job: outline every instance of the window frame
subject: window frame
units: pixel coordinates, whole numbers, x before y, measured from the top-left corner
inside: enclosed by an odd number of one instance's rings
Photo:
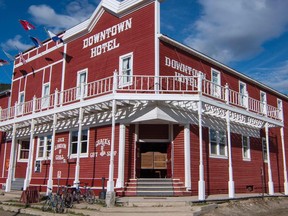
[[[265,104],[267,104],[267,96],[266,92],[262,91],[260,91],[260,111],[262,114],[266,114],[265,108]]]
[[[128,86],[133,84],[133,78],[132,80],[133,74],[133,52],[131,52],[124,55],[121,55],[119,58],[119,76],[121,77],[119,81],[119,86],[122,87]],[[130,73],[129,75],[123,75],[123,70],[124,72],[123,66],[124,60],[130,58]],[[129,80],[123,80],[126,78],[123,76],[127,76],[125,77]],[[126,71],[129,70],[129,69],[125,69]]]
[[[250,141],[250,137],[248,136],[242,135],[242,156],[244,161],[251,161],[251,154]],[[244,137],[245,137],[247,141],[246,145],[247,143],[247,156],[245,156],[245,152],[244,148],[245,150],[244,141]]]
[[[48,83],[44,83],[43,86],[42,91],[42,95],[41,108],[45,108],[49,107],[50,103],[50,82],[46,82]],[[46,95],[46,87],[48,87],[48,95]]]
[[[262,137],[262,156],[264,163],[267,163],[268,161],[268,153],[267,148],[266,137]]]
[[[71,130],[69,136],[69,150],[68,154],[69,158],[77,158],[77,151],[76,153],[72,153],[73,142],[74,143],[76,142],[76,146],[78,146],[78,130]],[[82,131],[82,137],[83,135],[83,131],[87,131],[87,139],[86,141],[87,145],[86,149],[87,147],[87,152],[83,153],[80,152],[80,157],[88,157],[89,153],[89,135],[90,129],[88,128],[83,128]],[[73,141],[72,140],[72,136],[75,131],[77,134],[77,141]],[[83,142],[85,141],[81,140],[81,151],[82,149],[82,142]]]
[[[245,105],[245,98],[247,91],[247,84],[241,81],[239,81],[239,104],[244,107]],[[244,88],[243,87],[244,92],[241,92],[241,84],[243,86]]]
[[[213,68],[211,68],[211,95],[217,98],[221,98],[222,94],[221,93],[221,72]],[[217,83],[215,82],[214,81],[214,74],[217,74]]]
[[[18,101],[18,105],[17,114],[20,115],[18,114],[23,114],[25,101],[25,93],[26,92],[22,91],[20,93],[19,91]],[[23,98],[23,102],[22,100]]]
[[[277,98],[277,102],[278,116],[279,119],[283,120],[283,101],[281,99]]]
[[[213,158],[218,158],[227,159],[228,157],[227,136],[226,131],[216,130],[212,128],[209,128],[209,156]],[[212,139],[211,141],[212,135],[212,131],[215,131],[216,136],[216,140],[214,142],[216,141],[216,153],[212,153]],[[221,154],[221,144],[223,147],[223,143],[224,145],[224,154],[225,155]],[[225,143],[221,142],[221,140],[224,138]],[[223,137],[221,136],[220,138],[221,133],[223,136]]]
[[[18,160],[16,161],[21,162],[27,162],[29,161],[29,157],[30,145],[31,144],[29,140],[19,140],[18,147],[18,154],[17,158]],[[25,142],[29,143],[29,144],[28,148],[25,148],[25,152],[28,152],[28,154],[27,158],[21,158],[21,154],[23,150],[22,145],[23,147],[23,142]]]
[[[77,87],[76,94],[76,98],[79,99],[80,99],[82,95],[81,96],[82,91],[83,91],[83,96],[84,98],[87,94],[87,90],[88,76],[88,68],[84,68],[86,69],[79,70],[77,73],[77,78],[76,89]],[[83,82],[84,84],[84,90],[83,90],[82,90],[82,86],[80,80],[81,82],[81,75],[82,75],[85,74],[85,81]]]
[[[37,140],[37,147],[36,160],[51,160],[51,155],[52,147],[51,149],[52,144],[52,140],[53,138],[52,134],[46,134],[48,135],[39,136]],[[43,138],[43,154],[40,158],[39,154],[41,138]],[[50,144],[51,145],[47,145],[49,139],[51,139]],[[50,151],[48,150],[48,146],[50,146]],[[49,151],[49,155],[48,153]]]

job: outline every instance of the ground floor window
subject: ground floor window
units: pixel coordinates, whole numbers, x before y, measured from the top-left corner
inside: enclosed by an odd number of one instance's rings
[[[20,141],[19,145],[19,149],[18,160],[21,161],[28,161],[29,155],[30,141]]]
[[[50,158],[51,151],[52,135],[48,135],[46,136],[42,136],[38,138],[37,157],[39,159],[46,159]]]
[[[263,158],[264,162],[267,162],[267,157],[268,159],[267,154],[267,149],[266,138],[262,138],[262,146]]]
[[[250,151],[250,141],[249,137],[245,136],[242,136],[242,148],[243,160],[251,160]]]
[[[81,133],[80,148],[80,155],[84,156],[87,155],[88,155],[88,129],[83,129]],[[78,131],[72,131],[71,134],[70,152],[70,155],[73,156],[77,156],[78,146]]]
[[[225,131],[221,131],[210,128],[210,156],[221,157],[227,157],[227,146],[226,137],[226,133]]]

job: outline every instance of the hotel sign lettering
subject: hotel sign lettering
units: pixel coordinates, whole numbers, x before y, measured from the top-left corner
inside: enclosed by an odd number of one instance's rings
[[[83,49],[90,47],[91,53],[90,58],[94,57],[99,56],[104,53],[108,52],[117,48],[120,47],[120,43],[118,42],[117,38],[112,38],[114,37],[121,33],[126,31],[132,28],[132,18],[130,18],[126,20],[113,26],[106,29],[91,36],[84,39],[83,42]],[[110,39],[110,40],[106,42],[102,42],[108,39]]]

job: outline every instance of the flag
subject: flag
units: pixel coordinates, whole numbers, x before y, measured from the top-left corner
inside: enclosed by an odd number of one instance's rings
[[[12,61],[16,60],[15,59],[14,57],[2,49],[2,50],[9,60],[10,59]]]
[[[19,55],[20,61],[21,63],[26,64],[26,61],[21,51]]]
[[[0,60],[0,67],[4,65],[9,64],[9,62],[5,60],[1,59]]]
[[[28,30],[35,29],[35,28],[32,24],[25,20],[19,20],[20,23],[25,30]]]
[[[41,41],[37,38],[35,37],[31,37],[30,35],[30,37],[32,41],[35,45],[37,47],[42,47],[43,45]]]
[[[56,43],[58,41],[63,42],[63,40],[55,34],[54,33],[50,31],[45,29],[49,37]]]

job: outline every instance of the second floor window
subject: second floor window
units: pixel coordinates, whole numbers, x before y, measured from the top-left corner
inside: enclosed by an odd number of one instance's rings
[[[266,112],[265,108],[266,100],[266,93],[261,91],[260,94],[260,112],[264,114]]]
[[[85,88],[86,90],[87,78],[87,69],[84,70],[80,71],[79,71],[77,75],[77,98],[80,98],[82,96],[84,97],[86,95],[86,91]]]
[[[212,69],[211,74],[211,95],[218,98],[221,98],[221,87],[220,72],[214,69]]]
[[[244,106],[245,104],[245,100],[246,90],[247,92],[246,84],[242,82],[239,82],[239,95],[240,93],[239,98],[239,105]]]
[[[49,83],[47,83],[43,85],[42,96],[42,108],[46,108],[49,107],[50,97],[50,87]]]
[[[132,84],[133,68],[133,53],[131,53],[121,56],[120,57],[119,69],[120,81],[120,86],[124,86]]]
[[[210,154],[211,156],[222,157],[226,157],[227,155],[227,149],[226,134],[224,131],[220,131],[216,130],[210,128]]]
[[[18,114],[22,114],[24,110],[24,106],[25,98],[24,92],[20,92],[19,96],[18,105],[18,111],[17,109]]]

